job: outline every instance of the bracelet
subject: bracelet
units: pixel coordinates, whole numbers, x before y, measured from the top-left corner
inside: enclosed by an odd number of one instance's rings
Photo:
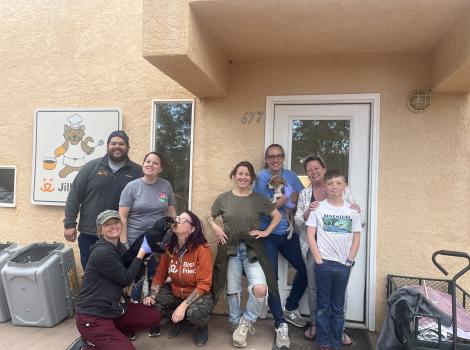
[[[347,257],[346,263],[345,265],[349,267],[355,266],[354,265],[355,262],[351,260],[348,258]]]

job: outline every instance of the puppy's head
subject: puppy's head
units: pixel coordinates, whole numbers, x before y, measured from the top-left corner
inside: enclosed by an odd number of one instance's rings
[[[162,243],[164,237],[167,232],[171,227],[174,221],[175,220],[171,217],[166,216],[156,221],[150,230],[146,231],[145,234],[148,243],[152,250],[156,252],[163,252]]]
[[[273,175],[270,180],[269,179],[268,185],[274,188],[275,187],[282,185],[284,185],[284,180],[281,176],[277,175]]]
[[[169,230],[174,223],[175,222],[174,218],[167,216],[164,217],[156,221],[152,228],[154,230],[159,232],[163,232],[163,235]]]

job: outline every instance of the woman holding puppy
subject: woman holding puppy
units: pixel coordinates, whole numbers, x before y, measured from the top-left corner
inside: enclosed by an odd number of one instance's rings
[[[304,187],[294,172],[283,168],[283,164],[285,159],[285,153],[283,147],[278,144],[273,144],[268,146],[265,152],[265,169],[259,172],[256,179],[254,190],[267,198],[271,198],[273,194],[271,190],[267,184],[274,175],[278,175],[284,179],[293,189],[290,198],[285,194],[278,199],[275,204],[282,215],[282,219],[270,236],[262,239],[264,246],[277,275],[278,269],[278,254],[281,254],[292,266],[296,271],[291,290],[285,302],[285,310],[282,309],[281,299],[277,296],[273,295],[269,292],[268,304],[275,320],[276,344],[278,348],[289,348],[290,342],[286,321],[298,327],[303,327],[307,324],[298,311],[299,302],[307,286],[307,277],[305,265],[301,257],[299,238],[295,232],[291,235],[288,218],[286,214],[286,203],[291,202],[296,203],[296,196]],[[272,220],[268,217],[264,216],[261,218],[260,229],[268,226]]]
[[[259,238],[268,236],[279,222],[281,217],[274,204],[268,199],[259,194],[251,192],[251,188],[256,176],[252,164],[246,161],[237,164],[230,173],[233,184],[232,190],[219,195],[212,206],[208,221],[219,240],[218,253],[214,268],[214,274],[217,274],[214,281],[214,290],[216,294],[226,285],[226,298],[229,305],[229,319],[232,324],[233,338],[233,345],[237,347],[247,347],[246,339],[248,332],[253,330],[252,324],[257,320],[267,294],[268,286],[273,293],[277,293],[277,280],[262,243]],[[244,272],[248,280],[248,298],[245,310],[242,312],[240,304],[242,289],[242,278]],[[263,230],[257,230],[261,215],[267,215],[271,217],[271,223]],[[219,216],[223,219],[223,228],[217,224],[213,219]]]
[[[77,328],[82,337],[75,342],[72,349],[89,349],[112,350],[117,349],[128,350],[136,349],[129,340],[127,335],[139,330],[158,326],[162,317],[159,311],[140,304],[126,304],[121,302],[122,289],[133,281],[141,266],[144,255],[150,253],[151,249],[145,239],[136,257],[127,270],[121,261],[121,256],[127,250],[119,241],[122,225],[119,213],[113,210],[106,210],[99,214],[96,221],[98,234],[100,238],[93,247],[85,270],[75,315]]]

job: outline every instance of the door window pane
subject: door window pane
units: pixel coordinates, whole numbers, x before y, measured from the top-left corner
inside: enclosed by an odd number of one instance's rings
[[[178,213],[189,208],[190,184],[191,160],[191,146],[192,114],[193,102],[155,102],[155,134],[154,147],[155,151],[161,153],[164,159],[165,165],[164,169],[160,176],[170,182],[173,188]]]
[[[291,169],[299,175],[304,176],[303,162],[305,158],[311,155],[320,155],[325,162],[328,169],[339,169],[348,177],[349,159],[350,129],[350,120],[292,120],[292,140]]]

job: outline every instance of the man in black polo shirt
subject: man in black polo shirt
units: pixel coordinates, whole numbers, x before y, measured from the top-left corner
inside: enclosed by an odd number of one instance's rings
[[[98,239],[96,228],[96,219],[98,214],[106,209],[118,210],[120,195],[127,183],[142,176],[142,167],[130,160],[128,156],[129,147],[129,139],[126,133],[118,130],[111,133],[108,138],[107,145],[107,153],[104,157],[92,160],[82,167],[73,182],[65,204],[64,235],[66,240],[73,242],[77,239],[77,216],[80,211],[78,246],[79,246],[81,264],[84,271],[90,254],[90,248]]]

